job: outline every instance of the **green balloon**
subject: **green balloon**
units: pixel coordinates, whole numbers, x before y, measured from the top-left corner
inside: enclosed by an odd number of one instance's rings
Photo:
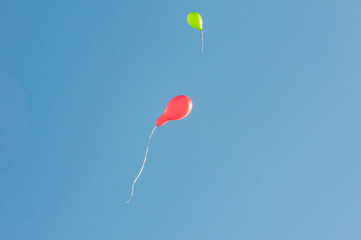
[[[202,18],[199,13],[194,12],[192,12],[188,14],[187,20],[190,26],[200,31],[202,31],[203,23]]]

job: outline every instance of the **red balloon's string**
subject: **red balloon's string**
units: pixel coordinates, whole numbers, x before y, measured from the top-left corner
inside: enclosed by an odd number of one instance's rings
[[[146,162],[147,157],[150,143],[151,139],[152,136],[156,128],[156,126],[155,126],[152,131],[149,137],[148,143],[144,159],[143,164],[139,173],[133,182],[132,187],[132,189],[130,197],[127,202],[128,203],[129,203],[134,193],[134,186],[136,182],[140,176],[144,168],[144,166]]]

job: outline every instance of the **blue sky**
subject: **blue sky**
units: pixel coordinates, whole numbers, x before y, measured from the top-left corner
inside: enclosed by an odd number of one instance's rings
[[[361,111],[360,107],[361,97],[361,28],[360,1],[87,1],[36,1],[1,1],[0,6],[0,229],[0,239],[9,240],[28,239],[128,239],[211,239],[361,239]],[[147,163],[130,204],[125,203],[129,196],[132,183],[141,166],[148,138],[157,118],[171,98],[182,93],[193,99],[193,111],[186,119],[168,123],[158,128],[153,136]],[[203,16],[205,47],[201,54],[201,33],[187,26],[186,15],[194,10]]]

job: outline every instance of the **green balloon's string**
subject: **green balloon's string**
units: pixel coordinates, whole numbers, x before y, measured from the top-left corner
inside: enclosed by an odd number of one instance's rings
[[[152,136],[156,128],[156,126],[155,126],[151,133],[149,137],[148,143],[145,155],[143,162],[143,164],[139,173],[133,182],[132,187],[132,189],[130,197],[127,202],[128,203],[129,203],[134,193],[134,186],[141,174],[144,168],[144,166],[146,162],[147,157],[150,143],[151,139]]]
[[[201,31],[202,37],[202,52],[203,54],[204,46],[204,41],[203,34],[203,30]]]

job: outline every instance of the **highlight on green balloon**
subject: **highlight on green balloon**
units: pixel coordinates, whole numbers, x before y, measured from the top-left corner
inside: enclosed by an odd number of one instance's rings
[[[203,23],[202,18],[199,13],[195,12],[192,12],[188,14],[187,20],[189,25],[194,28],[200,31],[202,31],[203,27]]]

